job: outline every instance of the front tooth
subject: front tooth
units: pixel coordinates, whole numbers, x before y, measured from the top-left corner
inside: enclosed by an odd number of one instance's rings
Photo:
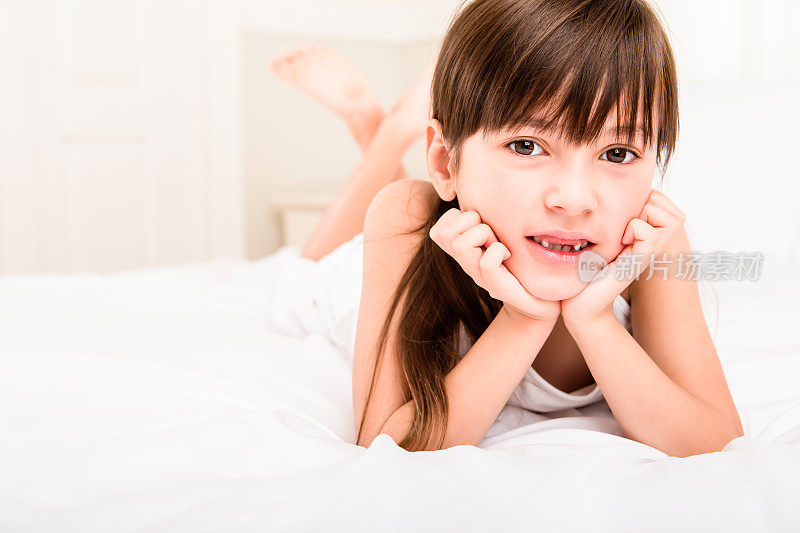
[[[546,240],[542,239],[541,243],[544,247],[548,247],[549,245],[549,244]]]
[[[573,246],[575,252],[576,252],[581,248],[581,244],[576,244],[578,245],[574,245],[574,248]]]

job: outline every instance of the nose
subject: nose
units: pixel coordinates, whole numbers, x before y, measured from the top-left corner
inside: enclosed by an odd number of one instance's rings
[[[595,210],[597,203],[593,186],[591,170],[579,164],[574,164],[557,175],[549,189],[544,196],[547,207],[562,214],[570,216],[578,216]]]

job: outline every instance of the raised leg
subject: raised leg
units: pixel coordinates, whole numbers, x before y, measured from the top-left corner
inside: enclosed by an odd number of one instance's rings
[[[386,114],[380,105],[368,83],[352,64],[331,48],[319,45],[312,45],[298,48],[275,58],[269,66],[275,75],[310,95],[343,119],[363,153],[369,145]]]
[[[384,114],[367,83],[349,62],[326,47],[312,46],[299,49],[276,59],[271,66],[273,72],[320,100],[325,106],[342,116],[363,152],[363,158],[342,187],[303,249],[301,256],[318,260],[362,231],[367,208],[375,194],[388,183],[405,176],[401,162],[405,152],[424,132],[429,113],[429,94],[433,63],[428,67],[388,114]]]

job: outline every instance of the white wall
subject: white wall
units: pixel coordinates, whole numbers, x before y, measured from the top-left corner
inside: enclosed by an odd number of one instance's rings
[[[662,0],[660,4],[669,26],[680,77],[680,112],[681,128],[678,149],[667,173],[665,192],[687,215],[687,228],[694,247],[705,252],[716,250],[762,252],[767,256],[800,258],[800,212],[796,207],[800,198],[800,170],[796,158],[800,137],[800,3],[795,0],[706,0],[694,2]]]
[[[273,0],[138,1],[54,0],[25,3],[0,0],[0,263],[0,274],[88,270],[97,272],[206,259],[229,254],[257,258],[273,251],[280,243],[268,200],[275,193],[312,187],[334,191],[357,161],[358,149],[347,140],[345,130],[326,110],[271,78],[264,70],[274,54],[302,42],[324,42],[339,49],[362,69],[387,107],[413,79],[433,41],[438,40],[457,1],[308,0],[302,3]],[[681,87],[681,134],[678,151],[667,174],[667,192],[689,216],[690,234],[697,249],[762,249],[776,255],[800,254],[800,227],[796,207],[800,194],[800,173],[795,162],[800,77],[800,2],[789,0],[661,0],[677,55]],[[334,143],[311,164],[291,165],[304,159],[298,123],[316,124]],[[412,148],[406,166],[423,171],[421,147]],[[395,59],[388,67],[384,54]]]

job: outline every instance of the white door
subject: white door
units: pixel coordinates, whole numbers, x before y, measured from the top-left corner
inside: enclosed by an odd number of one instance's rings
[[[237,212],[231,201],[237,191],[219,192],[221,180],[235,181],[236,175],[221,176],[208,144],[214,139],[209,96],[213,69],[210,65],[208,19],[215,4],[184,0],[140,1],[68,0],[39,2],[3,2],[0,24],[0,259],[0,274],[21,272],[104,271],[200,260],[223,254],[241,254],[240,227],[234,222],[220,232],[220,208]]]

